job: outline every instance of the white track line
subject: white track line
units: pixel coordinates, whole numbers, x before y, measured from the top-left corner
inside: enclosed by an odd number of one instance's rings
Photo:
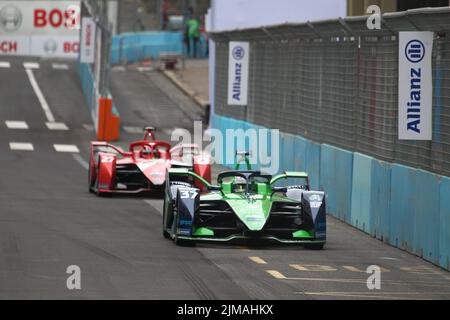
[[[52,66],[53,69],[58,70],[68,70],[69,68],[67,64],[65,64],[53,63]]]
[[[75,145],[57,144],[53,144],[54,148],[57,152],[70,153],[78,153],[80,152],[77,146]]]
[[[250,260],[257,264],[267,264],[267,262],[261,258],[256,256],[247,257],[250,259]]]
[[[34,149],[33,145],[30,143],[25,143],[11,142],[9,145],[11,150],[20,151],[33,151]]]
[[[69,130],[69,129],[65,123],[59,122],[46,122],[46,125],[49,130],[54,130],[65,131]]]
[[[144,202],[148,204],[150,206],[161,216],[163,215],[162,208],[162,201],[160,200],[153,199],[151,200],[144,200]]]
[[[11,67],[10,62],[0,61],[0,68],[9,68]]]
[[[133,134],[140,134],[144,132],[143,128],[141,127],[127,126],[123,126],[123,130],[128,133]]]
[[[27,69],[39,69],[40,67],[39,63],[33,62],[24,62],[23,65],[24,68]]]
[[[42,108],[44,111],[47,118],[48,122],[55,122],[55,119],[45,98],[41,90],[40,89],[38,84],[33,73],[32,69],[28,68],[26,68],[26,72],[33,89],[40,103]]]
[[[88,131],[94,131],[94,126],[91,124],[83,124],[84,129]]]
[[[88,162],[83,159],[79,154],[73,154],[73,158],[85,169],[87,170],[89,169],[89,165]]]
[[[24,130],[25,129],[30,129],[25,121],[5,121],[5,123],[8,129],[20,129]]]

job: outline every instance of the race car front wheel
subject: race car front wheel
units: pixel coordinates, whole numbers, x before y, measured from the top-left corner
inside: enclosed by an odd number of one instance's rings
[[[324,248],[324,243],[308,243],[310,244],[305,244],[304,247],[305,249],[314,250],[323,250]]]
[[[88,178],[89,192],[94,193],[94,189],[96,180],[97,179],[93,178],[92,173],[92,169],[90,165],[89,167]]]
[[[163,210],[162,228],[162,233],[164,238],[169,239],[171,238],[170,234],[167,230],[166,225],[167,222],[166,221],[167,218],[166,213],[168,209],[166,206],[170,205],[169,204],[166,198],[166,194],[164,197]]]
[[[181,239],[177,236],[175,235],[173,239],[174,243],[178,246],[187,247],[195,247],[196,245],[196,243],[194,241]]]
[[[97,173],[95,176],[95,180],[93,190],[97,196],[102,197],[110,197],[111,195],[111,194],[104,192],[100,192],[99,189],[99,182],[100,168],[100,164],[99,164],[97,169]]]

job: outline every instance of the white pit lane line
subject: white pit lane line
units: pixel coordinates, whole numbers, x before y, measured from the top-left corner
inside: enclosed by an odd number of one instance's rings
[[[23,65],[24,68],[27,69],[39,69],[40,67],[39,63],[33,62],[24,62]]]
[[[127,133],[134,134],[143,134],[144,131],[142,127],[126,126],[122,126],[123,130]]]
[[[38,84],[34,75],[32,68],[26,68],[25,70],[29,79],[31,85],[35,93],[46,116],[48,122],[55,122],[55,118],[52,113],[48,104]],[[24,63],[25,67],[26,63]]]
[[[68,126],[64,123],[60,122],[46,122],[46,125],[49,130],[56,131],[65,131],[69,130]]]
[[[82,158],[79,154],[73,154],[73,158],[86,170],[89,170],[89,165],[87,161]]]
[[[52,65],[52,69],[57,70],[68,70],[69,68],[70,67],[66,64],[57,63],[53,63]]]
[[[162,206],[162,200],[160,199],[152,199],[150,200],[142,200],[146,203],[154,209],[155,209],[157,213],[161,216],[163,215]]]
[[[9,145],[11,150],[18,151],[34,151],[34,148],[32,143],[15,142],[11,142]]]
[[[0,61],[0,68],[10,68],[11,66],[10,62],[2,61]]]
[[[29,129],[29,128],[28,124],[24,121],[5,121],[5,123],[8,129],[15,129],[24,130]]]
[[[53,144],[54,148],[57,152],[66,153],[78,153],[80,152],[77,146],[76,145],[60,144]]]

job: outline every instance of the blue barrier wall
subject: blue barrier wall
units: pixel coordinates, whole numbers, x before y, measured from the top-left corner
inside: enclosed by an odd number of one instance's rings
[[[99,97],[97,91],[94,77],[93,73],[89,64],[83,63],[78,63],[78,70],[80,78],[81,86],[84,95],[89,109],[90,114],[94,124],[96,124],[96,116],[98,101]],[[118,110],[113,99],[112,113],[118,116],[120,115]],[[97,130],[96,125],[94,130]]]
[[[425,171],[401,165],[384,162],[362,154],[350,152],[330,145],[314,143],[300,136],[280,133],[280,171],[295,170],[305,171],[309,173],[312,188],[323,190],[327,193],[328,210],[330,214],[387,243],[417,255],[450,271],[450,178],[441,176]],[[226,129],[257,129],[262,127],[243,121],[216,115],[212,115],[212,128],[219,129],[225,138]]]
[[[370,220],[370,234],[382,241],[389,243],[390,229],[390,221],[391,203],[390,199],[391,195],[391,167],[388,163],[374,159],[372,159],[371,170],[371,176],[370,193],[370,210],[369,214]]]
[[[371,233],[372,222],[370,217],[371,207],[371,192],[366,191],[371,189],[372,181],[372,158],[358,153],[353,154],[352,182],[351,185],[352,190],[351,195],[351,218],[350,220],[351,224],[368,233]]]
[[[95,84],[94,78],[89,65],[85,63],[79,63],[79,71],[81,86],[84,95],[88,106],[91,117],[95,124],[95,107],[98,102],[96,101],[97,99]]]
[[[127,33],[116,35],[112,37],[111,54],[110,60],[111,64],[128,63],[132,63],[146,59],[157,59],[162,52],[169,52],[179,54],[185,54],[183,32],[155,31],[153,32]],[[205,58],[207,54],[206,42],[205,37],[201,37],[200,39],[198,51],[200,58]]]
[[[445,268],[450,270],[450,210],[450,178],[442,177],[440,184],[440,204],[439,227],[439,265]]]
[[[352,153],[329,145],[323,144],[321,148],[320,175],[320,190],[333,190],[333,192],[328,192],[327,201],[328,211],[334,216],[345,222],[351,222],[351,207],[352,181],[353,171],[352,173],[353,160]],[[335,187],[339,185],[339,189]]]

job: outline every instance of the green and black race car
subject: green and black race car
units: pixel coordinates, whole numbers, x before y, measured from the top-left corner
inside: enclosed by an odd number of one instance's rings
[[[270,241],[289,244],[300,244],[312,249],[322,249],[326,241],[326,217],[325,194],[321,191],[309,191],[308,174],[301,172],[287,172],[273,177],[251,169],[248,159],[249,153],[244,153],[243,158],[247,165],[247,171],[237,170],[239,166],[239,161],[236,170],[220,173],[217,178],[218,185],[212,185],[194,173],[186,169],[169,169],[167,173],[167,181],[164,201],[163,224],[162,230],[165,237],[174,240],[175,244],[184,245],[194,244],[198,242],[226,242],[247,240]],[[206,187],[202,190],[195,187],[200,180]],[[298,184],[286,185],[290,180],[301,180]]]

